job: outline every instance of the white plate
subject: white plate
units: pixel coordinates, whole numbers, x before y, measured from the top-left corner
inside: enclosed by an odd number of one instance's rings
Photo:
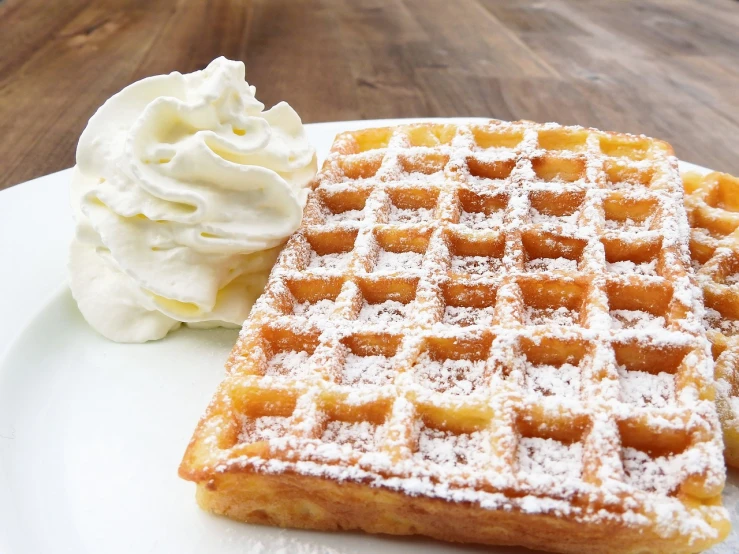
[[[105,340],[92,331],[82,319],[66,286],[66,249],[72,234],[72,220],[67,198],[69,169],[0,192],[0,288],[3,292],[0,314],[0,554],[56,553],[246,553],[366,553],[475,552],[523,552],[516,549],[467,548],[419,539],[380,537],[349,533],[324,533],[284,530],[236,523],[201,512],[194,501],[194,485],[177,478],[177,466],[196,423],[224,373],[222,365],[236,337],[236,331],[179,330],[162,341],[141,345],[120,345]],[[338,131],[400,122],[396,121],[359,121],[307,125],[308,134],[322,158]],[[735,525],[739,525],[739,475],[731,474],[725,502],[732,511]],[[732,534],[733,546],[724,544],[713,552],[738,552],[739,536]]]

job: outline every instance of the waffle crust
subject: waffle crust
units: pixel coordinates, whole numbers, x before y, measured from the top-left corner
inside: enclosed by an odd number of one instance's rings
[[[409,497],[401,493],[354,483],[345,483],[338,487],[330,481],[291,474],[275,475],[239,474],[216,479],[215,492],[203,484],[197,487],[197,500],[202,509],[245,522],[291,528],[331,531],[357,530],[375,534],[422,535],[444,541],[466,543],[472,538],[478,543],[498,545],[521,545],[545,551],[555,548],[557,552],[604,554],[619,552],[639,553],[650,552],[670,553],[695,551],[698,545],[677,547],[666,545],[663,537],[653,531],[638,535],[616,523],[610,524],[586,525],[576,521],[535,514],[524,517],[514,512],[480,510],[463,503],[449,503],[442,500],[423,497]]]
[[[204,509],[242,521],[320,530],[358,529],[372,533],[419,534],[450,541],[518,545],[556,552],[698,552],[726,537],[730,526],[720,498],[725,479],[720,426],[714,403],[713,363],[703,324],[701,293],[690,270],[689,229],[677,163],[668,144],[653,139],[550,124],[491,122],[479,125],[420,124],[339,134],[313,186],[301,227],[288,241],[229,358],[227,375],[198,426],[182,461],[179,475],[198,484],[198,501]]]
[[[686,198],[685,202],[691,226],[691,254],[699,283],[703,290],[707,311],[705,323],[715,359],[715,373],[717,384],[716,402],[723,430],[726,463],[739,468],[739,212],[739,179],[724,173],[714,172],[706,175],[688,173],[683,175]]]

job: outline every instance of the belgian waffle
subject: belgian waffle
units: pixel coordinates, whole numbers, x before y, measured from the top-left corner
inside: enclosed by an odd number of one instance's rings
[[[714,172],[704,176],[697,173],[684,174],[683,179],[686,196],[685,201],[691,227],[691,254],[699,283],[703,290],[706,307],[705,324],[716,361],[715,373],[717,384],[717,406],[723,429],[726,463],[739,467],[739,229],[739,179],[726,174]]]
[[[451,541],[518,545],[559,552],[697,552],[724,538],[730,527],[720,499],[725,478],[720,427],[714,404],[711,352],[702,325],[701,295],[690,270],[689,231],[677,163],[668,144],[653,139],[574,127],[491,121],[482,125],[422,124],[339,134],[313,186],[301,227],[289,240],[229,359],[227,376],[199,424],[180,467],[180,476],[196,482],[201,507],[242,521],[321,530],[358,529],[373,533],[420,534]]]

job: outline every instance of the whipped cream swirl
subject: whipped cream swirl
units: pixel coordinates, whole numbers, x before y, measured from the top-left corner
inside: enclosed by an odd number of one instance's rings
[[[255,88],[245,82],[245,64],[218,57],[204,70],[185,75],[178,73],[147,78],[130,85],[108,100],[91,118],[80,139],[71,187],[77,234],[71,246],[69,268],[71,290],[85,319],[101,334],[118,342],[142,342],[160,338],[183,323],[201,326],[239,326],[261,291],[282,244],[299,226],[308,191],[307,186],[317,171],[315,152],[307,139],[299,115],[284,101],[267,110],[255,97]]]

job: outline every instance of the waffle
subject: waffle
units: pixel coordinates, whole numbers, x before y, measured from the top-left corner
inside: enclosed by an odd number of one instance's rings
[[[691,226],[691,254],[699,283],[703,290],[706,307],[705,327],[713,348],[713,355],[716,361],[715,372],[717,384],[717,396],[716,401],[723,430],[726,463],[739,468],[739,229],[739,179],[726,174],[714,172],[704,176],[697,173],[685,173],[683,179],[686,196],[685,202]]]
[[[517,545],[558,552],[697,552],[726,537],[730,527],[720,496],[725,480],[720,426],[715,409],[710,346],[703,331],[701,295],[689,266],[689,232],[677,163],[668,144],[646,138],[573,127],[492,121],[482,125],[422,124],[339,134],[313,186],[301,227],[289,240],[230,357],[227,376],[199,424],[180,467],[180,476],[197,483],[197,499],[203,508],[241,521],[320,530],[357,529],[372,533],[419,534],[449,541]]]

